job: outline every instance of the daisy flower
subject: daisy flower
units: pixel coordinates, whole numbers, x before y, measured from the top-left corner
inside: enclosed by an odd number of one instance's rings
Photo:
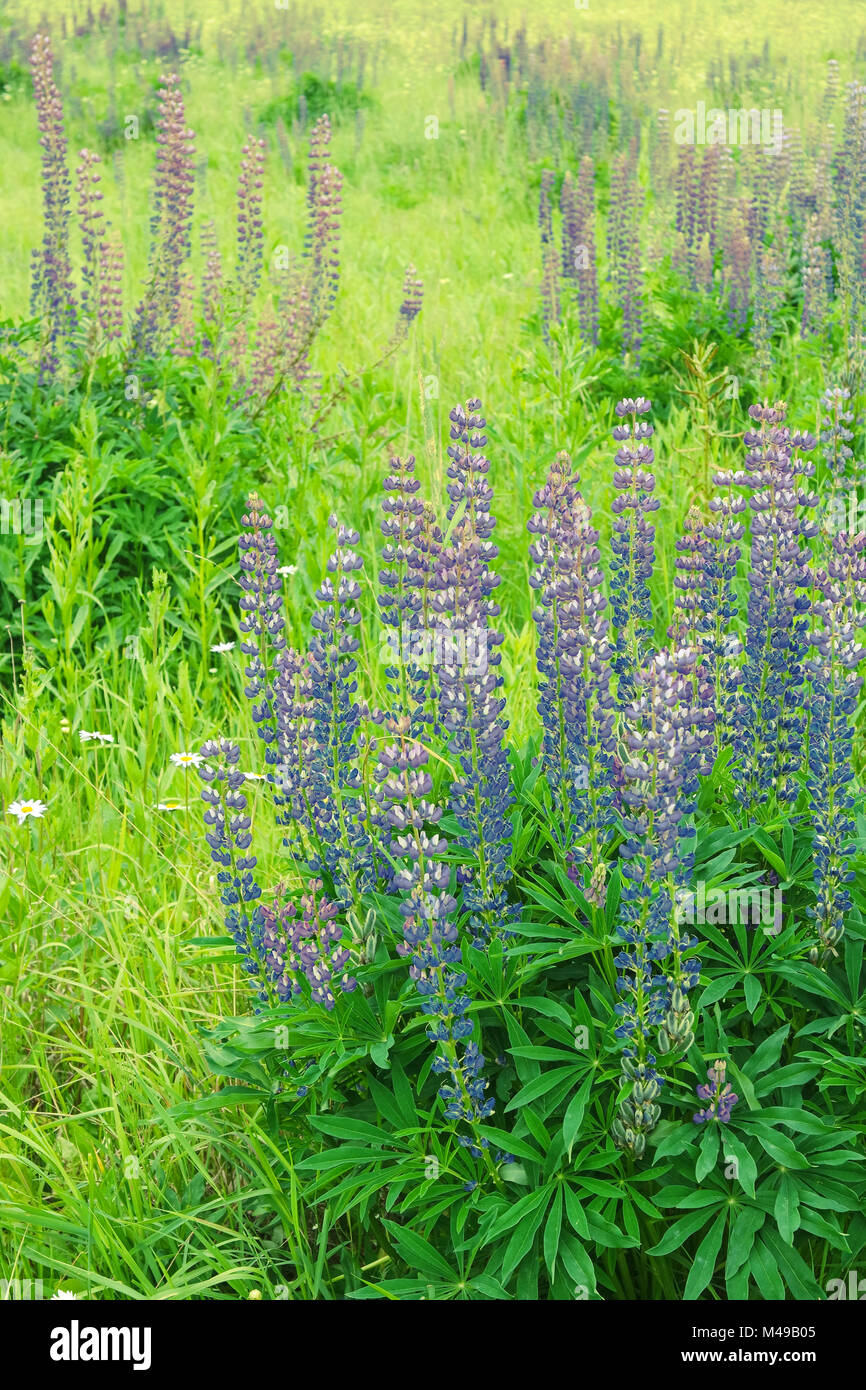
[[[245,772],[244,774],[245,780],[267,780],[267,774],[256,772]]]
[[[184,752],[170,754],[170,760],[172,764],[184,767],[199,767],[203,760],[199,754]]]
[[[226,653],[234,649],[235,643],[233,642],[225,642],[212,645],[210,649],[212,652],[221,654]]]
[[[161,811],[176,811],[184,808],[184,803],[177,799],[170,798],[167,801],[159,803],[157,809]]]
[[[31,816],[39,818],[45,815],[47,808],[46,804],[38,800],[24,800],[11,802],[7,814],[16,814],[20,825],[26,819]]]
[[[285,565],[280,567],[276,571],[276,573],[283,576],[291,576],[298,572],[298,565]]]
[[[52,1295],[50,1301],[61,1300],[78,1300],[78,1296],[69,1290],[58,1289],[56,1293]]]
[[[99,732],[97,731],[91,732],[83,730],[79,730],[79,740],[83,743],[95,740],[106,743],[114,743],[113,735]]]

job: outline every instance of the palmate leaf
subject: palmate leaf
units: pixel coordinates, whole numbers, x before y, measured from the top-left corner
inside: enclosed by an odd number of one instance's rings
[[[387,1220],[383,1223],[387,1229],[398,1254],[410,1268],[449,1286],[457,1286],[460,1282],[460,1276],[452,1270],[444,1258],[429,1242],[408,1226],[402,1226],[394,1222]]]

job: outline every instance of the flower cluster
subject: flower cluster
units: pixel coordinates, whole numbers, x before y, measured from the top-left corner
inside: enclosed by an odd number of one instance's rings
[[[410,263],[406,271],[403,288],[403,299],[398,313],[406,330],[420,314],[423,304],[423,283],[418,276],[414,266]]]
[[[489,625],[501,611],[491,597],[500,580],[490,567],[499,551],[490,538],[496,523],[491,514],[492,490],[487,479],[490,463],[481,451],[487,442],[480,400],[472,399],[450,411],[451,434],[447,520],[451,525],[451,540],[440,550],[431,608],[446,617],[456,645],[456,658],[443,663],[438,673],[439,718],[460,771],[452,786],[451,807],[462,827],[454,842],[477,860],[463,897],[477,946],[503,930],[516,913],[507,901],[506,886],[510,878],[511,796],[500,664],[503,635]]]
[[[263,255],[262,191],[265,154],[265,140],[249,138],[242,151],[237,198],[237,278],[241,304],[247,307],[254,299],[261,278]]]
[[[225,739],[206,741],[201,748],[198,775],[205,784],[200,796],[206,807],[203,818],[212,861],[218,866],[217,881],[221,886],[220,899],[226,908],[225,924],[235,941],[237,950],[263,1004],[272,1000],[275,986],[266,968],[263,932],[264,920],[260,905],[252,906],[261,896],[261,889],[253,875],[258,859],[247,852],[252,842],[251,819],[247,814],[247,799],[241,790],[246,775],[236,767],[240,759],[240,746]]]
[[[714,1121],[726,1124],[730,1119],[732,1109],[739,1099],[726,1079],[726,1061],[717,1059],[707,1070],[708,1083],[696,1086],[696,1093],[699,1099],[710,1102],[706,1107],[693,1115],[693,1121],[698,1124]]]
[[[653,569],[655,528],[647,519],[661,504],[653,495],[656,477],[648,470],[654,459],[654,451],[646,441],[652,437],[653,427],[639,418],[649,412],[651,405],[645,398],[626,398],[615,406],[618,419],[628,422],[613,427],[613,438],[620,446],[615,456],[614,485],[620,495],[613,500],[614,523],[611,540],[612,558],[610,590],[614,621],[617,631],[613,668],[618,676],[618,701],[622,707],[632,695],[636,671],[646,662],[652,641],[653,623],[649,584]]]
[[[241,612],[240,628],[245,640],[241,641],[241,651],[251,659],[244,671],[248,682],[244,693],[252,702],[252,715],[260,737],[266,744],[266,761],[271,764],[278,762],[277,729],[274,702],[275,658],[285,647],[281,581],[276,572],[278,556],[272,530],[273,523],[258,496],[254,493],[249,496],[249,511],[241,520],[248,529],[239,538],[241,595],[239,605]]]
[[[818,527],[805,514],[819,502],[816,494],[799,487],[798,478],[811,476],[815,466],[795,457],[795,451],[809,452],[815,445],[814,437],[791,432],[784,424],[785,406],[752,405],[748,413],[760,428],[746,432],[746,469],[735,473],[732,482],[751,491],[751,564],[745,665],[742,674],[734,748],[743,765],[737,792],[744,806],[766,801],[772,792],[784,803],[797,796],[796,773],[801,766],[806,722],[802,699],[805,657],[808,646],[809,588],[811,581],[809,549],[801,544],[815,535]]]
[[[866,624],[866,532],[851,536],[846,532],[834,537],[826,567],[815,575],[815,586],[820,596],[812,606],[816,624],[811,639],[817,656],[805,665],[811,681],[808,781],[812,819],[815,830],[814,848],[816,905],[806,911],[816,923],[819,941],[810,954],[814,963],[826,964],[835,955],[851,900],[848,885],[856,878],[849,861],[854,851],[854,832],[852,783],[854,778],[852,762],[857,698],[863,682],[857,670],[864,656],[864,647],[854,639],[857,630]]]
[[[386,729],[392,740],[380,748],[375,774],[385,812],[384,826],[388,839],[388,853],[395,866],[392,889],[400,893],[404,940],[397,948],[399,955],[410,958],[410,975],[423,999],[422,1010],[429,1019],[428,1036],[437,1048],[431,1070],[448,1078],[439,1089],[447,1118],[475,1125],[493,1113],[494,1101],[485,1097],[484,1059],[477,1042],[471,1038],[475,1027],[466,1014],[469,1004],[456,923],[457,902],[450,892],[450,869],[443,860],[448,841],[427,829],[438,825],[442,809],[428,800],[433,787],[425,749],[410,737],[408,718],[387,721]],[[488,1147],[487,1140],[461,1135],[459,1141],[477,1156]]]
[[[154,191],[154,210],[151,224],[152,236],[147,288],[137,312],[133,329],[133,346],[137,356],[153,356],[168,342],[173,328],[177,325],[182,297],[182,271],[191,249],[192,204],[194,185],[194,134],[186,125],[185,107],[178,74],[172,73],[163,77],[158,96],[160,112],[156,125],[158,149]]]
[[[301,996],[303,977],[308,983],[312,1002],[323,1005],[330,1012],[335,1006],[334,988],[349,994],[357,988],[357,980],[345,971],[352,953],[343,944],[343,928],[337,920],[338,907],[322,895],[322,880],[312,880],[300,900],[300,916],[294,903],[282,903],[278,896],[271,907],[262,905],[262,944],[264,959],[278,998],[282,1000]]]
[[[67,143],[61,98],[53,77],[53,55],[49,36],[36,33],[30,49],[30,61],[40,134],[44,227],[42,249],[33,256],[32,306],[34,314],[40,315],[45,325],[45,335],[40,352],[40,372],[44,379],[58,369],[60,349],[66,344],[76,325],[77,315],[69,249],[70,183],[67,161]]]
[[[601,906],[605,897],[601,848],[613,834],[614,701],[611,691],[611,657],[597,531],[592,527],[589,510],[578,491],[578,476],[572,476],[569,456],[561,452],[549,472],[545,487],[534,495],[535,514],[527,526],[534,538],[529,554],[536,566],[529,579],[540,600],[533,614],[538,634],[537,663],[540,678],[538,707],[542,726],[542,761],[557,811],[553,832],[566,849],[575,879],[578,863],[588,863],[590,874],[603,875],[592,896]]]
[[[698,942],[683,931],[676,908],[676,890],[688,881],[693,857],[683,849],[688,817],[694,813],[697,777],[687,775],[712,735],[714,713],[708,705],[694,704],[696,652],[690,648],[658,653],[640,674],[640,690],[625,712],[625,742],[631,757],[624,769],[622,824],[627,837],[620,848],[623,883],[617,931],[623,946],[615,960],[618,969],[616,1013],[621,1020],[615,1035],[626,1042],[625,1060],[653,1066],[654,1058],[647,1049],[656,1028],[660,1052],[691,1046],[694,1021],[687,994],[698,982],[701,962],[691,954]],[[616,1132],[617,1142],[638,1151]],[[645,1130],[621,1122],[637,1134]],[[624,1084],[631,1072],[624,1067]]]

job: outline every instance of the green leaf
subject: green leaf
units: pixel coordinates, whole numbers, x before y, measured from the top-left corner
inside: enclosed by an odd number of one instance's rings
[[[565,1113],[562,1124],[562,1132],[563,1142],[566,1147],[569,1162],[571,1161],[573,1145],[580,1132],[592,1084],[592,1076],[590,1073],[570,1102]]]
[[[738,979],[737,975],[726,975],[706,986],[695,1007],[697,1012],[706,1007],[723,999],[730,989],[736,985]]]
[[[459,1282],[458,1277],[449,1266],[441,1254],[426,1240],[409,1227],[386,1220],[384,1223],[400,1256],[410,1268],[415,1269],[430,1277],[454,1285]]]
[[[589,1295],[595,1294],[596,1290],[595,1268],[591,1257],[578,1239],[567,1231],[563,1233],[560,1243],[559,1257],[563,1266],[571,1279],[575,1280],[575,1285],[586,1289]]]
[[[786,1290],[778,1270],[776,1260],[763,1242],[763,1236],[756,1238],[749,1260],[749,1268],[765,1300],[773,1301],[784,1301]]]
[[[799,1204],[799,1197],[796,1185],[790,1174],[784,1173],[776,1198],[774,1209],[774,1214],[779,1233],[786,1244],[792,1245],[794,1234],[800,1225]]]
[[[487,1138],[503,1151],[536,1163],[543,1163],[543,1156],[524,1139],[518,1139],[511,1133],[487,1126],[478,1126],[478,1130],[481,1135]]]
[[[764,1224],[766,1217],[765,1212],[756,1207],[746,1207],[736,1211],[729,1236],[726,1260],[726,1278],[735,1274],[748,1261],[754,1242],[756,1234]]]
[[[529,1252],[546,1211],[550,1194],[548,1189],[542,1189],[546,1199],[536,1210],[525,1217],[519,1224],[512,1236],[505,1253],[502,1270],[502,1282],[506,1287],[511,1276]]]
[[[761,997],[762,991],[762,987],[760,981],[752,974],[747,974],[744,978],[744,991],[747,1007],[750,1013],[753,1014]]]
[[[785,1135],[757,1123],[749,1126],[749,1130],[753,1133],[766,1152],[779,1164],[785,1168],[806,1169],[810,1167],[808,1160],[798,1151],[791,1140]]]
[[[576,1069],[577,1064],[573,1063],[568,1066],[560,1066],[546,1071],[540,1076],[535,1078],[522,1088],[506,1107],[506,1113],[531,1103],[545,1095],[562,1081],[573,1074]]]
[[[795,1249],[784,1242],[773,1228],[768,1226],[760,1239],[766,1243],[771,1258],[774,1258],[794,1299],[809,1301],[825,1298],[824,1292],[817,1282],[812,1271]]]
[[[695,1168],[696,1181],[700,1183],[712,1171],[717,1159],[719,1148],[719,1124],[711,1123],[705,1127]]]
[[[695,1142],[697,1130],[693,1123],[687,1124],[675,1124],[657,1145],[655,1152],[656,1159],[680,1155]]]
[[[556,1260],[562,1224],[563,1208],[563,1198],[562,1183],[558,1186],[546,1225],[543,1240],[543,1248],[544,1258],[552,1280],[555,1276]]]
[[[764,1072],[777,1065],[785,1040],[790,1030],[790,1024],[785,1024],[769,1037],[763,1041],[748,1060],[743,1065],[742,1071],[753,1080]]]
[[[733,1158],[737,1165],[737,1180],[749,1197],[754,1198],[757,1173],[757,1163],[743,1142],[732,1133],[726,1132],[724,1136],[724,1156]]]
[[[694,1234],[704,1226],[709,1218],[708,1208],[703,1208],[678,1219],[668,1230],[659,1242],[647,1252],[650,1256],[659,1257],[669,1254],[680,1247],[690,1236]]]
[[[727,1214],[724,1210],[718,1216],[715,1222],[702,1241],[694,1256],[683,1296],[685,1301],[696,1300],[710,1282],[713,1276],[727,1218]]]

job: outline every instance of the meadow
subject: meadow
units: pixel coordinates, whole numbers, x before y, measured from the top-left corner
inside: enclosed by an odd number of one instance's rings
[[[864,1198],[864,855],[862,639],[866,608],[863,463],[866,356],[866,30],[859,4],[595,4],[287,4],[7,4],[0,20],[0,1223],[0,1277],[82,1300],[821,1300],[843,1298],[866,1242]]]

